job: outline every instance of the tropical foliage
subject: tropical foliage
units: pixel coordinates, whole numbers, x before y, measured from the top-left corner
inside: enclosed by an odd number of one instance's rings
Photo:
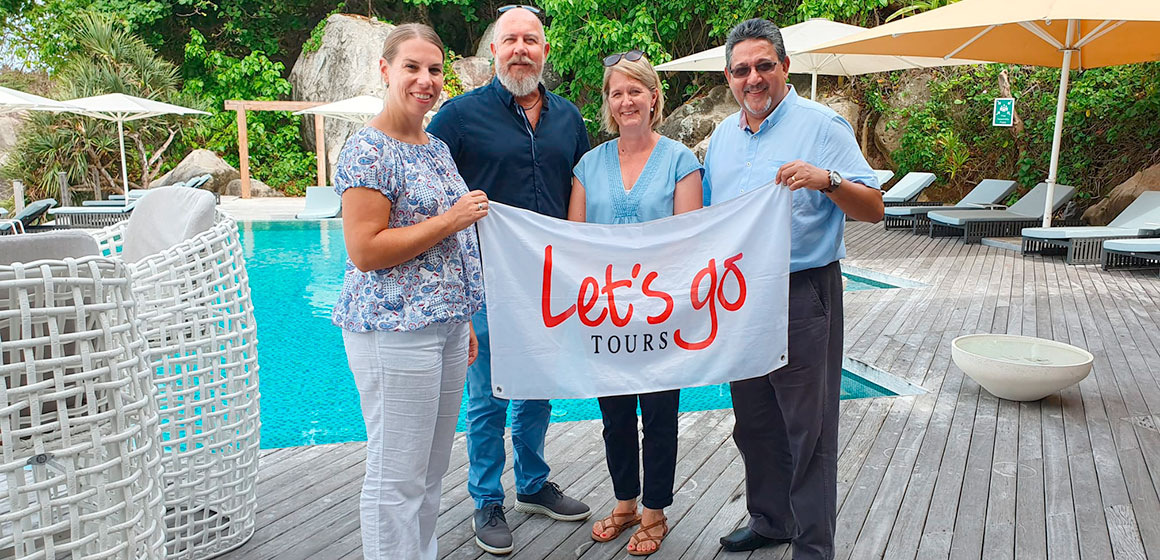
[[[107,121],[71,114],[41,114],[34,115],[17,148],[5,168],[5,175],[20,179],[30,187],[32,196],[56,195],[58,190],[56,172],[65,172],[70,184],[94,190],[98,187],[106,192],[122,190],[117,126]],[[100,14],[86,13],[76,20],[69,32],[76,44],[56,75],[57,95],[64,98],[75,98],[114,92],[163,101],[176,101],[178,80],[177,67],[159,57],[146,44],[109,18]],[[163,156],[181,132],[174,119],[159,117],[125,123],[126,153],[131,186],[145,186],[159,171],[164,161]]]

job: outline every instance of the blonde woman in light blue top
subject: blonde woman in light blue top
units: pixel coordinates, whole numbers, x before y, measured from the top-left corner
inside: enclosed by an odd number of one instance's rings
[[[702,207],[702,168],[694,154],[683,145],[654,131],[662,120],[663,96],[658,75],[638,49],[605,57],[602,112],[604,128],[620,137],[604,143],[585,154],[575,167],[568,216],[569,220],[605,224],[639,223],[697,209]],[[606,458],[617,502],[611,514],[593,524],[591,537],[598,542],[608,542],[639,523],[626,548],[634,557],[656,553],[669,530],[663,509],[672,504],[676,462],[679,389],[646,394],[603,397],[598,400],[603,417]],[[641,459],[636,410],[639,403],[643,425],[643,489],[640,478]],[[637,513],[638,497],[644,509]]]

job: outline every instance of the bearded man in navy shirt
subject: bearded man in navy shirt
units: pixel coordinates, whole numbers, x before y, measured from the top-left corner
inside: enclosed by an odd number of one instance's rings
[[[495,60],[496,78],[488,85],[447,101],[429,124],[428,131],[447,143],[460,173],[469,187],[485,191],[487,199],[561,219],[566,218],[573,168],[590,146],[585,126],[577,108],[567,100],[548,91],[541,83],[544,62],[549,50],[538,10],[528,6],[505,6],[500,8],[491,49]],[[544,444],[551,408],[547,400],[508,401],[492,395],[489,340],[485,306],[472,320],[479,342],[479,356],[467,373],[468,412],[466,417],[469,464],[468,489],[475,502],[473,521],[477,545],[492,554],[507,554],[513,550],[512,536],[503,513],[504,494],[500,479],[505,465],[504,435],[507,412],[510,405],[517,510],[567,521],[585,520],[591,513],[587,505],[564,495],[558,486],[547,480],[550,469],[544,457]]]

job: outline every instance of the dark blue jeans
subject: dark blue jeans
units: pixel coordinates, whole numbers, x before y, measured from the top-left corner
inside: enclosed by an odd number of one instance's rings
[[[548,478],[550,469],[544,458],[545,437],[550,418],[551,404],[546,400],[508,400],[493,396],[491,383],[490,352],[486,311],[486,307],[473,315],[472,322],[479,344],[479,353],[475,362],[467,370],[468,409],[466,416],[469,468],[468,489],[478,509],[490,503],[503,503],[504,495],[501,479],[506,459],[504,443],[505,427],[510,402],[512,418],[511,425],[516,493],[533,494],[539,491]]]

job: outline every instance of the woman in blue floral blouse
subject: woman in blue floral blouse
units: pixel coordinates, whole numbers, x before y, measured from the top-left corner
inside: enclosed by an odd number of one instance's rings
[[[429,26],[408,23],[393,30],[385,41],[380,68],[388,93],[383,110],[347,141],[340,155],[335,177],[336,190],[343,198],[343,226],[348,256],[342,292],[333,314],[333,323],[342,328],[348,361],[358,388],[368,438],[366,470],[359,508],[365,559],[436,558],[436,523],[443,475],[447,469],[468,364],[476,359],[477,345],[469,320],[483,302],[479,249],[471,225],[488,214],[487,198],[482,191],[469,191],[457,171],[446,144],[422,130],[423,115],[433,107],[442,91],[444,56],[442,41]]]

